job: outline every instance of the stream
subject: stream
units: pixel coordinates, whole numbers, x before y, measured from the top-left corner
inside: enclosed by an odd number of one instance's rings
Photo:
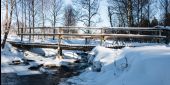
[[[54,67],[48,68],[43,67],[43,65],[38,65],[40,66],[35,69],[34,69],[27,66],[29,65],[28,63],[34,63],[34,61],[28,61],[27,64],[27,65],[19,65],[21,64],[17,65],[10,65],[11,67],[17,69],[15,70],[20,70],[14,67],[18,67],[20,66],[20,68],[25,67],[23,68],[28,67],[28,69],[26,70],[28,70],[28,75],[21,75],[17,73],[9,72],[11,73],[2,73],[1,71],[1,84],[4,85],[58,85],[61,80],[63,83],[63,79],[65,80],[70,77],[79,75],[84,69],[88,67],[87,61],[86,56],[87,58],[87,53],[77,53],[80,57],[81,55],[81,59],[70,64],[70,63],[67,65],[62,65],[58,67]],[[47,71],[49,72],[42,72],[41,69],[45,69]],[[35,74],[29,74],[30,73],[35,71],[37,71],[37,73]],[[38,53],[39,56],[42,53]],[[44,56],[47,57],[49,56]],[[50,55],[49,57],[51,57]]]

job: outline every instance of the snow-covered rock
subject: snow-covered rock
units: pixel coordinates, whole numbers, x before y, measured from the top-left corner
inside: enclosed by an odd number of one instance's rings
[[[64,59],[81,59],[81,56],[79,56],[74,52],[64,52],[63,55]]]
[[[101,69],[102,67],[103,66],[107,65],[111,63],[115,60],[116,56],[121,52],[117,52],[121,50],[114,50],[100,46],[96,46],[89,54],[89,58],[88,63],[92,64],[92,68],[93,70],[96,69]]]

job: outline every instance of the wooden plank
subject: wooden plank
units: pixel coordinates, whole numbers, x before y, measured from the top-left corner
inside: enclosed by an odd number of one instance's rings
[[[13,46],[19,47],[32,48],[52,48],[57,49],[58,47],[58,45],[54,44],[50,44],[52,45],[48,44],[33,43],[20,43],[16,42],[15,44],[15,42],[11,42]],[[77,50],[90,51],[96,46],[94,45],[76,45],[72,44],[68,45],[61,44],[61,46],[60,46],[62,50]],[[122,48],[126,46],[120,46],[108,45],[104,47],[113,48]]]
[[[66,26],[68,27],[64,26],[62,27],[34,27],[34,29],[80,29],[78,30],[82,29],[86,30],[87,29],[93,29],[98,30],[105,29],[103,30],[107,29],[118,30],[157,30],[161,28],[147,27],[78,27]],[[33,29],[33,27],[27,27],[24,29]],[[20,27],[19,29],[21,29]]]
[[[70,36],[74,36],[79,37],[79,36],[84,37],[90,37],[88,36],[94,37],[92,36],[97,37],[105,36],[116,37],[137,37],[142,38],[146,37],[150,38],[148,37],[153,38],[166,38],[166,36],[154,35],[144,35],[130,34],[69,34],[65,33],[51,34],[52,33],[46,34],[36,34],[24,33],[22,34],[17,34],[19,35],[23,35],[27,36],[32,35],[37,35],[35,36],[39,35],[40,36],[45,36],[43,35],[48,36],[55,36],[53,35],[58,36],[64,36],[62,37],[68,36],[66,37]]]

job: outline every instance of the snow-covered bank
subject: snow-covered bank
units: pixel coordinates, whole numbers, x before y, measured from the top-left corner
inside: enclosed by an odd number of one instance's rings
[[[23,58],[24,55],[22,51],[21,53],[21,51],[16,49],[17,48],[12,47],[12,45],[8,43],[7,42],[4,49],[1,48],[1,66],[7,64],[9,61],[17,59],[16,60],[18,59],[19,61],[22,57]]]
[[[57,59],[57,51],[56,49],[44,48],[35,48],[28,50],[21,49],[13,47],[12,45],[7,42],[4,49],[1,48],[1,73],[16,73],[18,75],[26,75],[39,74],[43,73],[41,71],[37,69],[36,71],[28,69],[31,67],[36,67],[41,65],[45,66],[52,65],[58,66],[65,65],[75,62],[77,59],[81,59],[81,56],[79,56],[73,51],[69,51],[65,52],[64,50],[63,55],[63,57],[68,59]],[[13,62],[15,61],[20,61],[20,63],[18,64],[14,64]],[[27,62],[26,61],[26,60],[31,60]]]
[[[72,83],[74,85],[169,85],[170,83],[169,78],[170,80],[170,47],[162,46],[144,46],[146,47],[129,48],[125,48],[121,50],[114,50],[102,47],[97,47],[93,49],[91,53],[95,55],[94,59],[92,58],[91,62],[100,61],[102,65],[101,71],[99,72],[93,72],[91,68],[87,68],[86,71],[79,75],[80,76],[73,77],[67,80],[67,83]],[[60,85],[65,85],[66,83],[60,83]]]

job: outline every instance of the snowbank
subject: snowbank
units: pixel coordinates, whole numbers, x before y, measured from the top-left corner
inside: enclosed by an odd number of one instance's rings
[[[5,64],[6,63],[10,62],[12,60],[18,60],[22,61],[21,58],[23,58],[23,52],[22,52],[18,50],[13,47],[7,42],[5,45],[4,49],[1,48],[1,63],[2,65],[1,66]]]
[[[100,72],[93,72],[91,69],[91,68],[86,69],[86,71],[82,73],[78,76],[69,79],[66,81],[73,84],[82,85],[170,85],[170,80],[169,82],[170,76],[170,66],[169,68],[170,62],[170,47],[162,46],[144,46],[146,47],[129,48],[125,48],[121,50],[114,50],[102,47],[97,47],[92,50],[92,52],[95,56],[94,59],[91,60],[92,62],[96,61],[100,61],[102,63],[102,67]],[[61,85],[65,85],[65,83],[61,83]]]

